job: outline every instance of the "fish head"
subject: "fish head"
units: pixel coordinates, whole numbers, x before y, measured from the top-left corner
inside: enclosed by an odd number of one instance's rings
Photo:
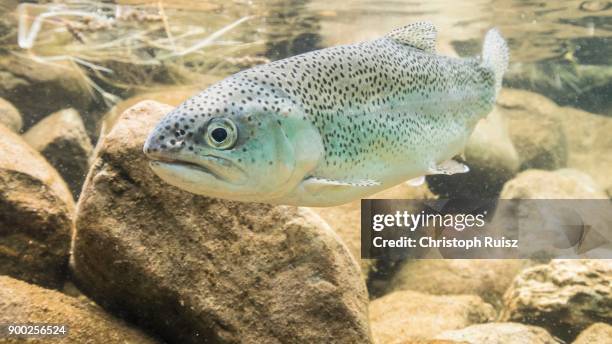
[[[293,102],[268,90],[262,94],[264,88],[249,84],[249,92],[240,92],[240,82],[231,79],[213,86],[183,103],[165,116],[150,134],[144,146],[144,152],[149,159],[152,170],[164,181],[192,193],[231,200],[265,202],[288,192],[297,185],[313,162],[308,163],[309,156],[295,156],[305,151],[305,136],[312,134],[311,129],[301,120],[287,115],[287,107],[294,106]]]

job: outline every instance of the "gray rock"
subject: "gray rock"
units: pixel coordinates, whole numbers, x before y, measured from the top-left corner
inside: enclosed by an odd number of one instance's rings
[[[435,337],[436,339],[445,340],[450,340],[472,344],[520,344],[524,343],[537,344],[557,344],[561,343],[551,336],[546,330],[542,328],[515,323],[490,323],[474,325],[459,330],[447,331]]]
[[[0,324],[43,324],[66,325],[67,335],[55,338],[41,337],[26,339],[15,336],[0,338],[0,342],[8,344],[28,343],[44,344],[49,342],[60,343],[118,344],[133,343],[152,344],[160,342],[138,330],[104,312],[100,307],[87,299],[70,297],[57,291],[46,289],[4,276],[0,276]]]
[[[370,304],[370,318],[373,336],[377,344],[402,343],[413,341],[429,339],[444,331],[458,329],[474,324],[492,321],[496,315],[492,306],[484,302],[477,296],[460,295],[450,296],[434,296],[411,291],[398,291],[373,300]]]
[[[500,318],[504,321],[513,321],[536,325],[546,328],[554,335],[565,340],[571,340],[584,329],[597,322],[612,323],[612,260],[555,260],[548,264],[537,266],[523,271],[515,280],[504,296],[504,308]]]
[[[32,147],[40,152],[57,170],[62,176],[70,188],[75,199],[77,199],[86,176],[89,169],[89,161],[93,152],[93,148],[88,137],[79,113],[72,109],[68,109],[53,113],[39,122],[25,133],[23,137]]]
[[[32,148],[19,136],[0,124],[0,274],[7,275],[49,287],[60,288],[64,281],[67,267],[71,235],[73,227],[74,201],[64,181],[39,153]]]
[[[142,152],[143,141],[155,124],[171,107],[153,102],[143,102],[127,110],[119,119],[97,150],[97,155],[78,204],[77,229],[74,239],[72,268],[76,283],[83,292],[112,310],[127,314],[140,323],[155,330],[167,341],[176,343],[227,342],[256,343],[278,343],[331,342],[343,343],[370,342],[367,318],[367,294],[357,264],[329,226],[309,210],[291,207],[223,201],[190,194],[166,184],[153,174]]]

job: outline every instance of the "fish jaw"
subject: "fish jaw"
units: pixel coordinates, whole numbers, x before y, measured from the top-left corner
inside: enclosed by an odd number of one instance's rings
[[[193,175],[202,178],[207,178],[211,177],[221,181],[237,185],[241,185],[245,183],[248,177],[245,171],[225,159],[212,156],[207,156],[199,159],[198,164],[184,160],[161,160],[151,159],[150,164],[156,174],[162,174],[164,170],[185,172],[188,175]]]
[[[248,175],[243,169],[230,161],[219,157],[211,156],[200,157],[196,163],[187,159],[169,159],[168,157],[148,156],[151,160],[149,164],[154,173],[164,181],[169,184],[196,194],[217,197],[221,197],[242,192],[242,186],[246,184],[248,180]]]

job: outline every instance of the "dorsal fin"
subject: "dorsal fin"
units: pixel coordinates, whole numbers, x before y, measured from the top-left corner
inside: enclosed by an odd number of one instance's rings
[[[437,32],[436,28],[431,22],[418,22],[393,30],[385,36],[399,43],[411,46],[431,53],[435,53],[435,49]]]

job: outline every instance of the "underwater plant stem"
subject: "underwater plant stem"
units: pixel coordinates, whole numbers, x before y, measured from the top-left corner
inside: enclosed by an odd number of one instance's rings
[[[170,44],[172,47],[173,51],[176,51],[176,45],[173,36],[171,32],[170,27],[168,20],[168,18],[165,12],[162,1],[158,1],[158,6],[159,12],[161,16],[165,32],[167,37],[170,42]]]
[[[248,16],[240,19],[229,25],[228,25],[212,34],[199,42],[188,48],[182,51],[174,53],[164,57],[165,58],[169,57],[173,57],[184,56],[196,51],[206,46],[211,44],[212,42],[226,33],[230,31],[244,22],[252,18],[252,16]]]
[[[43,13],[35,17],[29,30],[27,30],[25,21],[26,17],[25,8],[30,4],[22,4],[18,6],[18,45],[24,49],[31,49],[42,27],[44,20],[52,17],[61,16],[74,16],[94,18],[100,20],[108,20],[108,18],[100,16],[96,14],[80,11],[65,10],[61,11]]]

